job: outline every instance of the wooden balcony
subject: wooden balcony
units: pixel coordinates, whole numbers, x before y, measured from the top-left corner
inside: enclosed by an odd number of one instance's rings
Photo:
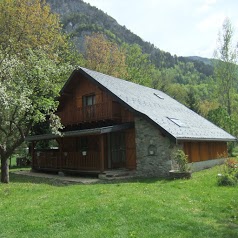
[[[100,167],[99,154],[98,152],[89,151],[88,150],[87,155],[82,155],[82,152],[63,152],[61,157],[59,151],[48,150],[50,151],[38,151],[35,156],[35,160],[33,162],[33,169],[52,170],[65,170],[86,171],[84,170],[94,171],[94,170],[98,171]]]
[[[72,125],[85,123],[89,123],[103,121],[109,120],[114,121],[120,122],[121,120],[121,115],[120,106],[118,103],[114,102],[106,102],[108,103],[94,104],[96,105],[87,106],[80,108],[75,109],[75,108],[65,110],[61,112],[56,113],[61,119],[62,124],[66,126],[68,125]]]

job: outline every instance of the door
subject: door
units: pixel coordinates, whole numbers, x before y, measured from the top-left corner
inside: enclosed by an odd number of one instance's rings
[[[112,169],[121,168],[125,168],[126,166],[126,153],[125,138],[125,134],[122,132],[116,132],[118,133],[114,133],[110,134],[110,145],[109,149],[110,159],[110,164]]]
[[[83,117],[85,121],[91,121],[95,119],[95,94],[89,94],[91,95],[87,95],[83,96]]]

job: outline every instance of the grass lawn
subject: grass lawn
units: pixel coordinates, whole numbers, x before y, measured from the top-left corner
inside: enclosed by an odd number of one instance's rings
[[[85,238],[101,237],[105,238],[112,237],[144,237],[189,238],[194,237],[209,238],[218,237],[225,238],[238,237],[238,187],[218,187],[216,183],[216,176],[221,170],[217,167],[194,174],[192,180],[177,180],[172,181],[149,179],[89,185],[64,185],[51,180],[26,177],[11,174],[11,184],[0,184],[0,237],[9,238],[32,237],[76,237]]]

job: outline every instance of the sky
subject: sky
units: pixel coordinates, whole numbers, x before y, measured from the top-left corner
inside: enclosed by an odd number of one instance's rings
[[[238,0],[82,0],[100,9],[116,20],[120,25],[124,25],[128,29],[143,39],[153,44],[158,48],[164,51],[170,52],[172,55],[183,56],[198,56],[210,58],[213,58],[213,53],[217,46],[218,33],[222,28],[222,24],[227,16],[233,25],[234,31],[234,40],[238,41]]]

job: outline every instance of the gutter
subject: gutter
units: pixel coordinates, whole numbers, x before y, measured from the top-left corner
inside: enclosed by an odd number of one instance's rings
[[[196,141],[200,142],[201,141],[216,142],[233,142],[238,141],[238,139],[234,137],[233,139],[231,138],[176,138],[176,142],[182,142],[186,141],[184,142],[191,141],[196,142]]]

